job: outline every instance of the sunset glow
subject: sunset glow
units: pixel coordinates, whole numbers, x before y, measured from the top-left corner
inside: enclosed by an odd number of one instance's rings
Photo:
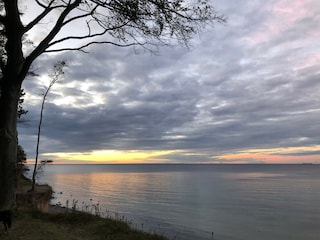
[[[55,153],[46,153],[41,156],[52,158],[58,163],[79,163],[83,162],[102,163],[117,163],[121,164],[130,163],[137,163],[152,162],[153,158],[163,155],[169,154],[173,151],[150,151],[146,152],[138,151],[128,151],[106,150],[101,150],[97,151],[87,152]]]
[[[283,164],[290,163],[319,163],[320,157],[319,150],[320,152],[320,145],[317,145],[309,147],[301,147],[281,148],[259,149],[255,149],[237,152],[238,153],[221,155],[215,158],[220,159],[222,163],[272,163],[285,163]]]
[[[217,156],[212,156],[210,161],[206,160],[206,153],[198,153],[190,151],[175,150],[159,151],[127,151],[107,150],[103,150],[88,152],[71,152],[49,153],[42,154],[42,157],[54,160],[55,163],[104,163],[115,164],[158,163],[179,163],[179,161],[172,161],[171,157],[173,156],[183,158],[189,157],[195,159],[197,156],[200,160],[203,156],[203,161],[198,160],[198,163],[209,163],[232,164],[259,163],[284,164],[319,163],[320,157],[318,153],[320,150],[320,145],[316,145],[312,147],[273,148],[267,149],[250,149],[232,153],[227,153]]]

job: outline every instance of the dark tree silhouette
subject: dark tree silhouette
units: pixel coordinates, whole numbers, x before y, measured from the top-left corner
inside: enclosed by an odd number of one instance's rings
[[[17,133],[16,129],[17,113],[17,107],[21,86],[32,64],[41,54],[74,50],[86,51],[87,47],[94,44],[112,44],[120,47],[133,46],[138,46],[155,52],[159,46],[172,44],[173,41],[187,45],[190,38],[201,30],[206,25],[225,21],[224,17],[217,14],[207,0],[67,0],[39,0],[27,1],[32,7],[27,8],[28,14],[37,13],[30,22],[23,22],[22,18],[26,12],[21,12],[20,8],[23,1],[13,0],[0,0],[0,40],[4,45],[0,50],[2,54],[0,60],[1,79],[0,118],[0,210],[9,209],[14,201],[14,169],[17,153]],[[43,36],[42,40],[26,53],[23,47],[27,34],[38,25],[47,23],[48,32]],[[82,25],[82,29],[78,35],[67,29],[74,24]]]

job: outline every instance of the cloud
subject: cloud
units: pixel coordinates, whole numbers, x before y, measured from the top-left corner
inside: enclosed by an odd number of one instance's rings
[[[29,156],[33,156],[41,96],[42,82],[47,81],[53,64],[60,60],[66,60],[68,64],[64,79],[53,87],[46,102],[41,145],[42,153],[77,152],[89,152],[103,150],[175,151],[158,157],[152,161],[175,162],[219,162],[222,158],[217,156],[232,154],[253,149],[267,149],[306,146],[312,146],[319,142],[319,128],[320,104],[317,100],[320,89],[319,81],[320,71],[320,46],[319,42],[320,28],[317,21],[320,7],[318,1],[294,1],[293,5],[285,1],[243,1],[214,2],[217,9],[228,17],[228,23],[206,31],[192,41],[193,46],[189,52],[182,47],[168,48],[161,48],[158,56],[147,53],[137,55],[133,49],[108,46],[97,46],[90,48],[90,54],[70,52],[58,55],[43,56],[34,64],[34,69],[41,75],[40,79],[27,79],[23,86],[27,93],[25,107],[29,111],[27,124],[19,127],[20,142],[25,148]],[[240,158],[245,162],[262,162],[261,157],[251,157]]]

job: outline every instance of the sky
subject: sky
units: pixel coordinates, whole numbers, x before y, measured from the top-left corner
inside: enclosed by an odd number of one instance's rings
[[[23,84],[26,93],[24,107],[29,112],[24,118],[26,122],[18,125],[19,143],[25,148],[29,162],[35,158],[37,132],[43,89],[49,82],[53,64],[60,60],[66,61],[68,65],[62,80],[55,84],[49,94],[45,104],[40,146],[40,159],[49,159],[57,163],[301,163],[305,162],[320,163],[320,28],[320,0],[228,0],[216,0],[211,3],[218,12],[226,16],[228,20],[226,24],[216,24],[214,28],[207,28],[200,34],[193,37],[190,49],[180,46],[160,48],[158,54],[136,52],[133,48],[120,48],[108,45],[93,46],[88,49],[90,53],[68,52],[41,56],[32,67],[40,76],[26,79]],[[34,41],[41,35],[40,31],[29,37]]]

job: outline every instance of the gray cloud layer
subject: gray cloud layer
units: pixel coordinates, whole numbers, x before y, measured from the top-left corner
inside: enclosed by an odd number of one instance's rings
[[[320,89],[319,79],[320,73],[320,30],[319,19],[320,2],[316,1],[243,1],[215,1],[216,8],[228,17],[228,23],[205,31],[200,37],[194,39],[191,52],[179,47],[161,49],[159,56],[148,54],[135,54],[133,49],[121,49],[110,46],[98,46],[90,48],[90,54],[74,53],[42,57],[35,65],[35,70],[41,73],[48,73],[55,62],[62,59],[66,60],[69,66],[61,83],[55,85],[46,104],[41,146],[42,152],[83,152],[106,149],[129,150],[166,150],[177,149],[189,151],[200,156],[192,155],[185,156],[171,155],[167,157],[173,161],[192,162],[207,161],[209,157],[245,149],[283,147],[310,146],[320,143],[319,130],[320,104],[318,100]],[[35,146],[36,132],[40,103],[41,84],[35,79],[27,79],[23,85],[27,93],[25,108],[29,110],[28,123],[19,127],[20,141],[32,159]]]

